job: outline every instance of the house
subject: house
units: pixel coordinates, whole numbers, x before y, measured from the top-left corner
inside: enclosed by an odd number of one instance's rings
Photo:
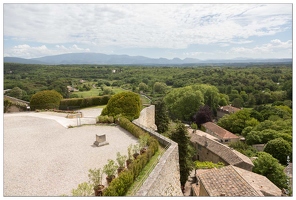
[[[232,133],[219,126],[212,122],[207,122],[201,125],[201,126],[205,128],[206,132],[213,136],[218,138],[222,143],[226,143],[238,141],[240,140],[240,138]]]
[[[71,86],[67,86],[68,92],[74,92],[79,91],[79,90]]]
[[[251,171],[254,166],[253,162],[250,159],[250,158],[235,150],[231,148],[226,145],[219,142],[216,137],[214,137],[202,131],[196,129],[195,133],[190,134],[190,140],[192,143],[196,151],[194,157],[195,160],[204,161],[210,161],[214,163],[222,162],[226,165],[231,165],[239,167],[246,170]]]
[[[237,108],[230,105],[226,105],[228,106],[223,106],[219,108],[218,107],[217,113],[217,117],[218,119],[222,118],[225,114],[231,114],[236,112],[240,110],[240,108]]]
[[[213,197],[222,196],[232,196],[253,197],[257,196],[261,197],[266,196],[282,196],[282,191],[268,179],[264,176],[230,165],[218,169],[216,168],[205,170],[197,170],[196,176],[197,180],[197,185],[192,184],[192,190],[193,196],[209,196]]]

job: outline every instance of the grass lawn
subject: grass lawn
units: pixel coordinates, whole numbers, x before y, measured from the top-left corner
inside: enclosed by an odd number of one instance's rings
[[[140,97],[142,102],[142,104],[150,104],[150,100],[145,97],[141,95]]]
[[[101,91],[101,89],[100,88],[96,89],[98,88],[92,88],[91,90],[87,91],[83,91],[73,92],[73,94],[76,94],[80,97],[78,98],[82,97],[82,98],[95,96],[99,96],[99,94]]]
[[[99,93],[103,91],[99,88],[92,88],[91,90],[87,91],[83,91],[73,92],[73,94],[76,94],[80,97],[78,98],[82,97],[82,98],[95,96],[99,96]],[[112,89],[115,93],[116,94],[124,91],[127,91],[123,89],[118,87],[106,87]]]

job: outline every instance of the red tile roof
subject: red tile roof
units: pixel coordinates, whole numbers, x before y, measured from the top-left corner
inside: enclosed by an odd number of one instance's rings
[[[221,138],[224,139],[232,139],[239,138],[239,137],[228,131],[212,122],[207,122],[201,125],[203,126],[207,129],[213,132]]]
[[[230,113],[233,113],[238,111],[242,109],[238,108],[237,108],[230,105],[226,105],[228,106],[223,106],[219,108],[222,112],[223,111]]]
[[[265,177],[261,175],[230,165],[219,169],[215,168],[202,173],[198,173],[197,176],[200,181],[204,186],[210,197],[211,196],[222,196],[220,195],[227,196],[281,196],[281,190]]]

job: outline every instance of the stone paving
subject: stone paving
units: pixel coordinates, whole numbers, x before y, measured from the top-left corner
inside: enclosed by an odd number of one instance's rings
[[[3,191],[4,196],[50,196],[71,195],[71,190],[77,187],[79,183],[88,181],[88,170],[92,168],[102,168],[106,164],[108,159],[116,159],[117,152],[127,155],[127,147],[131,144],[135,144],[139,141],[128,132],[118,126],[109,126],[85,125],[73,128],[66,128],[70,125],[77,123],[77,119],[67,119],[62,114],[46,113],[25,112],[19,113],[4,114],[4,149],[3,158],[4,162],[3,169],[4,174]],[[100,114],[101,109],[86,109],[82,111],[85,118],[81,118],[82,122],[86,124],[94,123],[95,117]],[[105,134],[109,144],[101,147],[97,147],[93,145],[96,138],[96,134]],[[106,183],[104,174],[103,183]]]

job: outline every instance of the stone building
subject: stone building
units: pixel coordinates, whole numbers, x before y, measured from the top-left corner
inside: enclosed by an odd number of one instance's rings
[[[192,185],[192,190],[193,196],[213,196],[211,197],[220,196],[233,196],[252,197],[257,196],[261,197],[266,196],[282,196],[282,191],[268,179],[264,176],[246,170],[230,165],[229,166],[223,167],[219,169],[216,168],[204,170],[197,170],[196,177],[198,181],[197,185]]]
[[[204,127],[207,133],[219,139],[220,142],[225,143],[233,142],[241,140],[240,139],[240,138],[232,133],[228,131],[223,128],[212,122],[207,122],[203,124],[200,126]]]
[[[190,136],[190,140],[192,143],[195,149],[195,153],[194,158],[195,160],[204,161],[210,161],[214,163],[222,162],[226,165],[231,165],[236,166],[249,171],[252,171],[253,166],[254,166],[252,162],[248,157],[237,151],[219,142],[217,138],[199,130],[196,130],[195,133],[191,133]]]
[[[217,112],[217,116],[218,120],[224,116],[226,114],[231,114],[236,112],[240,110],[240,108],[237,108],[230,105],[226,105],[228,106],[223,106],[219,108],[218,108]]]

